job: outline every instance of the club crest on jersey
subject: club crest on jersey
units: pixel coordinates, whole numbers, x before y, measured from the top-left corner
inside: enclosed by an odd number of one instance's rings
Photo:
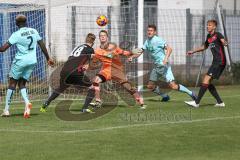
[[[114,55],[113,53],[110,53],[106,54],[107,59],[108,58],[112,58],[111,59],[115,56]]]

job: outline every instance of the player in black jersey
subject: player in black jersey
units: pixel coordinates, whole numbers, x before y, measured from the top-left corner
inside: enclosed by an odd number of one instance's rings
[[[184,102],[191,106],[195,107],[199,107],[199,104],[201,100],[207,89],[209,90],[213,97],[217,100],[216,107],[224,107],[225,105],[223,101],[221,99],[215,87],[211,82],[214,79],[219,79],[226,65],[226,58],[224,50],[224,46],[227,46],[228,44],[224,37],[221,33],[215,31],[217,27],[217,21],[213,20],[209,20],[207,23],[207,30],[209,34],[207,36],[205,43],[200,47],[192,51],[188,51],[186,55],[191,55],[197,52],[200,52],[205,50],[209,47],[210,47],[213,57],[212,65],[210,67],[207,73],[204,77],[199,91],[198,98],[194,101],[192,101]]]
[[[90,87],[92,84],[90,80],[84,73],[84,72],[87,68],[91,58],[94,54],[94,50],[92,47],[96,38],[95,34],[89,33],[86,38],[86,43],[75,48],[72,52],[67,61],[64,65],[60,73],[60,83],[59,87],[55,90],[53,92],[44,103],[41,108],[40,110],[41,112],[45,112],[47,111],[47,107],[51,102],[53,100],[58,97],[61,93],[71,85],[82,86]]]

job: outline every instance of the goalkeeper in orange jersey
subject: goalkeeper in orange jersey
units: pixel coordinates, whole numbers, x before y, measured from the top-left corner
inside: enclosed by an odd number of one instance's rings
[[[90,87],[82,109],[83,112],[87,112],[90,111],[88,107],[95,96],[96,103],[95,101],[95,106],[98,106],[102,104],[102,102],[100,98],[100,83],[103,83],[107,81],[112,80],[118,83],[124,87],[124,89],[128,91],[135,99],[141,106],[142,109],[146,108],[145,107],[142,97],[141,97],[136,88],[131,85],[127,79],[124,70],[123,65],[120,59],[120,56],[130,56],[131,52],[120,49],[122,48],[117,47],[117,45],[108,41],[108,32],[105,30],[101,30],[99,33],[100,44],[101,43],[99,48],[95,49],[95,55],[93,61],[99,61],[102,63],[102,67],[100,71],[95,77],[93,80],[93,83],[91,87]]]

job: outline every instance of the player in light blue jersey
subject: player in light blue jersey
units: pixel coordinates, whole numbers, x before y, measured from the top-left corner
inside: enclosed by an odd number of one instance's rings
[[[165,100],[169,100],[169,96],[161,92],[159,87],[157,85],[156,87],[156,82],[160,80],[160,78],[164,78],[165,80],[169,85],[171,89],[177,90],[186,93],[195,101],[196,97],[193,91],[191,91],[184,86],[175,82],[174,76],[172,72],[170,64],[169,65],[168,60],[172,52],[172,50],[170,46],[166,43],[166,41],[156,35],[156,26],[154,25],[149,25],[147,30],[147,34],[148,38],[145,42],[142,49],[141,54],[146,49],[151,56],[154,62],[154,67],[151,72],[149,81],[147,87],[150,90],[159,95],[163,97],[163,101]],[[140,54],[136,55],[138,56],[133,55],[131,58],[132,58],[140,56]]]
[[[20,90],[22,96],[25,102],[25,105],[24,118],[29,118],[30,116],[30,110],[32,106],[28,98],[28,96],[26,86],[26,82],[30,80],[29,79],[34,68],[37,63],[36,51],[37,45],[38,44],[39,45],[47,60],[49,65],[51,66],[54,64],[53,60],[49,57],[48,52],[44,43],[38,32],[35,29],[27,27],[27,20],[26,16],[22,15],[18,15],[16,18],[16,25],[18,26],[19,30],[13,33],[10,37],[8,41],[1,47],[0,48],[0,52],[4,52],[10,47],[15,44],[17,48],[17,52],[11,66],[11,69],[9,75],[10,78],[9,82],[9,86],[7,91],[5,108],[2,114],[2,116],[10,116],[9,111],[9,106],[17,84]]]

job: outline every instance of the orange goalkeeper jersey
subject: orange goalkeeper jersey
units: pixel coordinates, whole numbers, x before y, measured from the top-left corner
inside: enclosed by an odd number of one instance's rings
[[[123,72],[123,65],[120,59],[121,54],[122,55],[126,56],[130,55],[130,52],[122,50],[121,48],[117,47],[110,46],[114,44],[111,44],[108,46],[114,48],[110,50],[107,50],[99,48],[95,49],[95,52],[94,61],[99,61],[102,63],[102,67],[99,74],[103,75],[106,79],[106,80],[110,80],[112,76],[112,70],[116,70],[116,69],[122,72]]]

